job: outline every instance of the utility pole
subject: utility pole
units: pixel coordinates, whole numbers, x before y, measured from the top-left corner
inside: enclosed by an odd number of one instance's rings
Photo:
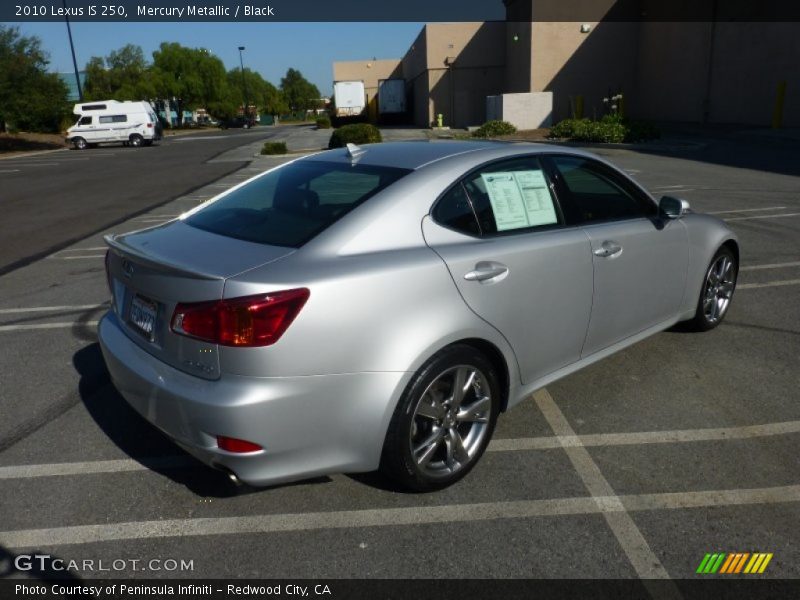
[[[244,70],[242,53],[245,49],[244,45],[238,47],[240,58],[240,62],[242,77],[244,97],[244,114],[245,118],[249,118],[249,103],[247,89],[245,74]]]
[[[79,101],[83,103],[83,98],[82,89],[76,57],[70,23],[69,20],[66,8],[66,0],[62,0],[62,4],[64,9],[65,17],[70,45],[72,58],[78,93]]]

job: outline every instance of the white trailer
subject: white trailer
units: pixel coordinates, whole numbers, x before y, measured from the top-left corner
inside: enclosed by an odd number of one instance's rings
[[[379,81],[378,88],[378,107],[380,115],[404,113],[406,110],[405,79],[386,79]]]
[[[105,100],[74,104],[73,112],[79,117],[77,122],[66,131],[66,141],[79,150],[99,143],[114,142],[121,142],[125,145],[137,146],[148,145],[161,138],[161,128],[154,110],[148,101],[128,101]]]
[[[366,106],[366,98],[365,89],[363,81],[340,81],[334,83],[334,91],[335,117],[341,118],[346,117],[356,117],[360,116],[365,112]]]

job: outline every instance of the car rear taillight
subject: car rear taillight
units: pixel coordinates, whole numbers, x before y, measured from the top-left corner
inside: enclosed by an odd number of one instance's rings
[[[153,123],[148,122],[147,124],[146,124],[148,128],[153,128]]]
[[[309,289],[301,288],[245,297],[209,302],[177,305],[171,320],[171,330],[178,334],[225,346],[252,347],[268,346],[277,342],[295,318],[310,296]]]
[[[218,447],[223,450],[234,453],[246,453],[257,452],[263,450],[263,447],[255,443],[244,440],[218,435],[216,437]]]

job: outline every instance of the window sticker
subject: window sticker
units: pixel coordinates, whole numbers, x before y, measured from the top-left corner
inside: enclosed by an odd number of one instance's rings
[[[510,172],[484,173],[481,177],[485,185],[494,214],[497,230],[503,231],[557,223],[556,213],[544,175],[541,170],[527,170]]]

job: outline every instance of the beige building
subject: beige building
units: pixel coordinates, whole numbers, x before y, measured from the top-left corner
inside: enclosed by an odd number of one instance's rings
[[[426,24],[401,60],[334,63],[334,80],[363,80],[373,99],[379,78],[403,78],[406,82],[410,122],[420,126],[435,125],[440,113],[446,126],[463,127],[480,124],[486,120],[486,97],[512,93],[533,93],[531,103],[540,101],[535,92],[552,92],[551,119],[555,122],[583,109],[583,116],[601,116],[605,111],[602,98],[622,92],[627,116],[652,120],[770,125],[775,117],[782,86],[785,90],[781,120],[784,126],[800,126],[800,34],[796,23],[696,22],[681,23],[592,21],[588,22],[534,21],[533,6],[540,10],[549,3],[557,11],[559,0],[505,0],[507,15],[506,22]],[[591,0],[595,13],[611,8],[616,0]],[[642,0],[644,8],[657,0]],[[370,118],[378,117],[374,108]]]

